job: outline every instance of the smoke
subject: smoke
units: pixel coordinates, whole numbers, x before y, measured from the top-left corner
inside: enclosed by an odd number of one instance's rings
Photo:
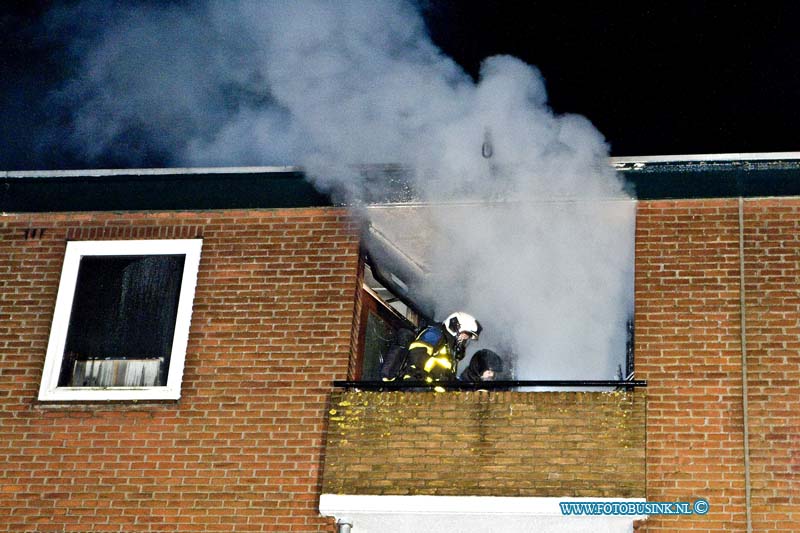
[[[390,163],[407,167],[417,199],[440,207],[420,211],[428,235],[428,278],[417,289],[436,302],[437,319],[456,309],[470,311],[486,325],[485,346],[516,355],[516,378],[611,378],[625,354],[625,322],[632,308],[633,205],[606,161],[609,151],[601,134],[582,116],[554,114],[548,106],[543,78],[537,69],[509,56],[487,57],[476,82],[431,42],[416,6],[394,0],[302,1],[207,1],[165,6],[142,2],[109,10],[108,4],[87,2],[51,14],[52,28],[77,32],[73,47],[79,73],[53,98],[70,113],[70,133],[64,141],[89,161],[109,158],[136,166],[158,155],[173,164],[190,166],[301,165],[320,188],[354,203],[382,195],[380,180],[368,180],[358,169],[364,165]]]
[[[626,320],[632,313],[633,274],[632,241],[635,203],[628,201],[570,199],[566,200],[537,200],[481,206],[451,207],[437,232],[452,243],[458,243],[457,254],[449,254],[450,248],[440,249],[432,263],[433,274],[428,278],[428,290],[440,304],[439,309],[465,308],[476,314],[486,327],[480,343],[508,356],[516,355],[519,359],[511,361],[518,379],[613,379],[620,364],[624,367]]]

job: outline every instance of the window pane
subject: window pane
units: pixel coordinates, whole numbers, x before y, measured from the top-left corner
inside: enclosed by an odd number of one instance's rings
[[[164,386],[167,381],[185,255],[152,255],[148,256],[87,256],[81,257],[58,386]]]
[[[368,315],[365,335],[363,361],[361,376],[361,380],[380,380],[380,366],[391,342],[394,336],[394,331],[390,325],[371,310]]]

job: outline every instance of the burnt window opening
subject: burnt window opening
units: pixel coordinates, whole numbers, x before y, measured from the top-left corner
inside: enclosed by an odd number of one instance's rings
[[[409,299],[408,288],[400,278],[382,264],[376,265],[368,254],[363,258],[364,268],[361,303],[360,327],[356,346],[353,382],[378,382],[382,381],[381,370],[386,354],[396,345],[407,347],[417,333],[433,321],[414,300]],[[617,365],[616,372],[602,379],[542,380],[521,378],[517,374],[517,364],[518,356],[512,346],[504,344],[495,345],[490,348],[502,356],[504,369],[496,377],[498,387],[550,386],[545,382],[559,382],[553,387],[570,386],[593,386],[586,384],[592,381],[603,382],[597,387],[609,387],[622,382],[636,383],[635,370],[635,329],[633,316],[629,316],[625,323],[625,352],[621,355],[624,361]],[[461,363],[466,368],[471,354]],[[527,382],[541,382],[535,385],[526,385]],[[398,382],[393,388],[403,388]],[[412,383],[409,388],[416,388]]]
[[[39,394],[39,400],[126,400],[179,398],[202,242],[199,238],[131,241],[72,241],[67,244]]]
[[[494,374],[497,381],[523,381],[588,381],[616,382],[633,378],[633,327],[634,269],[635,203],[627,200],[539,199],[516,197],[464,202],[448,201],[439,203],[416,200],[393,200],[368,206],[369,220],[362,229],[362,246],[378,278],[389,291],[422,310],[427,322],[440,321],[454,311],[468,312],[485,324],[486,332],[479,344],[470,346],[456,373],[460,376],[478,350],[493,350],[503,361],[503,372]],[[547,229],[577,223],[587,230],[576,231],[574,240]],[[459,240],[466,234],[477,237],[462,246]],[[359,376],[351,364],[351,380]],[[559,261],[564,261],[564,268],[552,268]]]
[[[361,307],[360,326],[356,354],[355,379],[363,381],[381,380],[380,370],[385,357],[391,346],[397,342],[403,342],[403,333],[417,330],[424,320],[409,304],[398,296],[382,282],[376,279],[380,277],[368,260],[364,260],[364,276],[361,291]]]
[[[66,387],[166,386],[185,259],[183,255],[155,255],[151,256],[91,256],[81,257],[58,386]]]

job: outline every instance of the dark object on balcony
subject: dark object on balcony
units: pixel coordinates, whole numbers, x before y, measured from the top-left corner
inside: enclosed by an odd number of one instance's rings
[[[492,351],[487,349],[482,349],[474,353],[468,366],[460,377],[461,381],[476,383],[490,381],[494,381],[498,375],[502,372],[504,367],[503,362],[499,355]]]
[[[408,347],[414,340],[416,336],[415,332],[406,328],[401,328],[396,331],[394,338],[389,347],[383,359],[380,370],[381,378],[385,380],[393,380],[399,375],[408,356]]]

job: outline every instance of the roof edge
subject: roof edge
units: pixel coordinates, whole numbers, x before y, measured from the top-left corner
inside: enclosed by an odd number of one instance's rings
[[[117,169],[30,170],[0,170],[0,178],[63,177],[141,176],[191,175],[204,174],[257,174],[280,173],[304,173],[304,167],[288,165],[286,166],[249,166],[203,167],[145,168]],[[800,161],[800,151],[795,152],[755,152],[661,155],[639,156],[617,156],[608,158],[611,165],[617,167],[622,166],[629,167],[637,164],[703,162],[770,161]]]
[[[179,175],[218,174],[256,174],[304,172],[301,166],[243,166],[241,167],[192,167],[158,168],[110,169],[46,170],[11,171],[0,171],[0,178],[30,178],[51,177],[55,178],[64,177],[93,177],[116,176],[156,176]]]
[[[722,153],[700,154],[668,155],[640,156],[609,157],[612,166],[625,165],[629,165],[639,163],[645,164],[650,163],[657,163],[714,162],[757,161],[771,161],[800,160],[800,152],[752,152],[750,153]]]

